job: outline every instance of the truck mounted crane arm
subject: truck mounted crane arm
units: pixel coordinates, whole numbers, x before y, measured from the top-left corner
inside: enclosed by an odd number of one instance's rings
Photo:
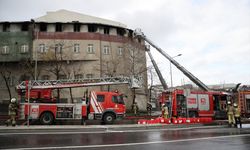
[[[154,67],[157,74],[162,85],[164,90],[167,90],[168,87],[162,75],[160,70],[159,70],[158,66],[155,61],[151,53],[149,48],[146,48],[146,50]]]
[[[134,33],[135,36],[138,37],[142,38],[143,39],[147,42],[152,46],[160,53],[166,58],[180,70],[184,74],[199,87],[203,90],[205,91],[209,91],[209,88],[201,81],[190,72],[181,65],[170,56],[168,54],[155,44],[143,34],[144,33],[140,31],[142,30],[135,30]]]

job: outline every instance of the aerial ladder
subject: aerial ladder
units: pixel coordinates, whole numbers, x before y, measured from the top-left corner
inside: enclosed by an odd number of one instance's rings
[[[210,89],[201,81],[190,72],[181,65],[175,60],[159,47],[155,44],[149,39],[148,39],[140,29],[136,29],[134,32],[134,36],[137,37],[141,38],[145,40],[147,42],[159,52],[173,64],[183,73],[192,81],[200,88],[205,91],[209,91]]]
[[[31,89],[54,89],[71,88],[84,87],[93,86],[112,85],[129,84],[131,88],[137,88],[141,87],[142,79],[142,77],[136,76],[138,77],[133,76],[129,77],[120,76],[116,77],[112,77],[96,78],[90,78],[74,79],[54,80],[37,80],[27,81],[23,81],[18,85],[16,87],[17,90],[24,90],[28,87]]]
[[[153,65],[155,70],[162,85],[165,92],[168,88],[168,87],[164,79],[160,70],[153,57],[150,51],[150,47],[146,47],[146,51],[148,54]]]

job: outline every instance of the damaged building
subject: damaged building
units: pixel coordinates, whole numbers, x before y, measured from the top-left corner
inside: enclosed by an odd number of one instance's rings
[[[53,12],[49,12],[45,15],[29,21],[15,22],[0,22],[0,66],[1,70],[0,83],[0,87],[1,103],[8,103],[10,98],[19,96],[15,90],[15,86],[22,81],[27,80],[44,80],[67,79],[92,78],[139,75],[143,77],[143,88],[132,90],[126,85],[119,85],[79,88],[73,90],[73,98],[75,102],[82,98],[84,91],[89,90],[100,90],[105,91],[110,90],[118,90],[127,96],[126,105],[128,110],[131,107],[135,91],[135,98],[141,110],[146,110],[147,94],[147,74],[145,50],[145,44],[143,40],[133,37],[133,30],[127,28],[124,24],[117,22],[65,10],[60,10]],[[61,91],[61,98],[63,102],[69,101],[69,89],[65,89]]]

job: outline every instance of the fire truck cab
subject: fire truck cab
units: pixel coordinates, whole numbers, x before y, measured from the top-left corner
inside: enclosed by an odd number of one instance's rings
[[[30,91],[30,103],[27,102],[27,94],[21,95],[22,99],[20,103],[20,119],[27,119],[28,116],[30,120],[31,119],[39,119],[41,124],[46,125],[51,125],[56,120],[64,120],[75,119],[84,121],[88,119],[93,119],[102,120],[106,124],[112,124],[115,119],[122,118],[124,117],[126,109],[123,99],[123,95],[117,92],[103,92],[91,91],[88,95],[84,96],[81,100],[75,103],[62,103],[57,99],[53,97],[53,89],[35,89]],[[25,100],[23,99],[25,96]]]

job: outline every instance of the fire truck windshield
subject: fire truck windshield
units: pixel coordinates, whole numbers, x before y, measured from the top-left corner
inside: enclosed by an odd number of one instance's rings
[[[112,101],[115,103],[120,104],[124,104],[123,96],[121,95],[117,95],[119,96],[112,96]]]

